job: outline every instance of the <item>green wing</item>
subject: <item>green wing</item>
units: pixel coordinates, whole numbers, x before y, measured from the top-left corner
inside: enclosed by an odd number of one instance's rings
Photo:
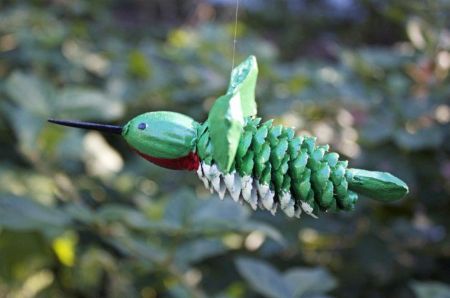
[[[258,72],[258,68],[256,58],[255,56],[249,56],[245,61],[232,70],[229,86],[227,92],[227,94],[231,93],[232,94],[239,92],[241,99],[241,105],[244,118],[245,117],[252,116],[256,116],[257,112],[257,107],[255,99],[255,89],[257,80]]]
[[[217,99],[209,113],[208,119],[212,148],[212,155],[221,170],[225,173],[229,171],[234,160],[241,135],[243,130],[244,120],[245,117],[256,116],[257,110],[255,98],[255,88],[257,79],[258,69],[255,56],[250,56],[242,63],[232,70],[230,83],[226,94]]]

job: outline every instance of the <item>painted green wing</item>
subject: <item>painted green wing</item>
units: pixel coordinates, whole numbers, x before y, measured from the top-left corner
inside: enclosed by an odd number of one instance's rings
[[[258,72],[258,68],[256,58],[255,56],[249,56],[245,61],[232,70],[231,77],[227,93],[231,93],[233,94],[239,92],[241,99],[241,105],[244,118],[245,117],[252,116],[256,116],[257,112],[257,107],[255,99],[255,89],[257,80]]]
[[[208,124],[211,134],[210,134],[212,146],[212,156],[222,171],[226,173],[230,170],[235,157],[240,138],[243,131],[244,117],[256,116],[257,110],[255,98],[255,88],[257,79],[258,69],[255,56],[251,56],[242,63],[232,70],[229,87],[226,94],[217,99],[209,113],[208,120]]]

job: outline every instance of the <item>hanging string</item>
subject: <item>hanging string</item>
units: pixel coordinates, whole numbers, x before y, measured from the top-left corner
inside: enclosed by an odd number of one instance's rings
[[[232,58],[232,70],[233,70],[235,63],[235,57],[237,38],[237,34],[238,20],[239,4],[239,0],[236,0],[235,18],[234,31],[233,45]]]

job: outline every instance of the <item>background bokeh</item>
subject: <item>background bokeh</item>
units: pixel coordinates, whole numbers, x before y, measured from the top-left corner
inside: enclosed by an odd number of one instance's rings
[[[258,57],[260,72],[257,94],[260,116],[298,129],[299,133],[317,135],[320,143],[328,143],[355,167],[391,171],[410,185],[410,196],[394,204],[382,204],[361,198],[354,213],[323,214],[318,220],[306,217],[296,221],[264,212],[251,212],[247,207],[209,195],[194,173],[163,170],[137,157],[119,137],[47,125],[46,118],[53,117],[121,124],[144,111],[167,110],[182,112],[203,122],[213,101],[225,91],[231,67],[235,8],[235,0],[198,0],[108,1],[68,0],[26,1],[0,0],[0,297],[283,297],[441,297],[450,297],[450,78],[450,2],[446,0],[361,0],[240,0],[236,50],[237,63],[252,53]]]

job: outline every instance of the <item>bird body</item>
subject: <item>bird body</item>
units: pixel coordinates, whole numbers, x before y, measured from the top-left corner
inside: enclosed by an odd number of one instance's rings
[[[278,208],[290,217],[300,217],[302,212],[317,218],[320,211],[352,210],[358,198],[357,193],[385,202],[400,199],[408,193],[408,187],[404,182],[389,173],[348,168],[348,162],[339,158],[339,154],[329,151],[329,145],[317,145],[315,137],[297,136],[294,129],[276,125],[270,120],[262,123],[260,118],[256,118],[256,103],[254,93],[258,70],[255,57],[251,56],[232,71],[230,84],[226,94],[218,98],[211,109],[206,121],[200,123],[185,115],[167,111],[158,111],[141,114],[131,120],[124,127],[65,120],[48,120],[54,123],[68,126],[100,130],[121,134],[132,148],[145,159],[157,165],[174,170],[185,170],[196,171],[199,177],[207,188],[218,193],[222,200],[227,192],[235,201],[246,202],[254,209],[258,208],[268,210],[274,214]]]

